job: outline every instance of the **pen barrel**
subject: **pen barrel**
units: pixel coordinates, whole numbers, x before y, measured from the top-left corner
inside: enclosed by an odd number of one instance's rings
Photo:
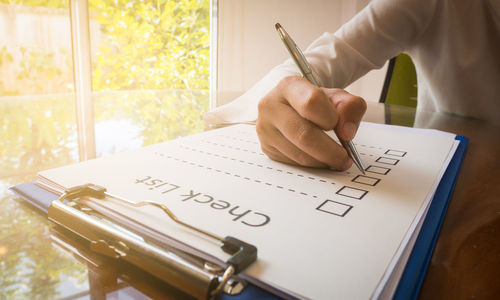
[[[181,258],[177,254],[160,248],[132,235],[117,229],[96,217],[69,206],[60,201],[54,201],[49,208],[48,213],[49,219],[55,223],[69,230],[91,242],[91,249],[93,245],[100,253],[115,258],[123,259],[150,273],[182,291],[199,299],[207,299],[211,290],[217,285],[218,281],[216,275],[207,271],[201,267]]]
[[[312,71],[308,73],[303,74],[305,75],[303,76],[310,82],[316,86],[318,86],[319,88],[320,85],[318,81],[313,74]]]

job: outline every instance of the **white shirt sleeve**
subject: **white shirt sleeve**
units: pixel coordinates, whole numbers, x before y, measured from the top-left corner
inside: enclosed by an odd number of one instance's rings
[[[432,10],[436,0],[374,0],[351,20],[334,33],[324,33],[307,48],[304,54],[311,65],[316,76],[324,87],[344,88],[371,70],[382,67],[388,59],[397,55],[415,43],[425,29],[432,14]],[[282,78],[293,75],[301,75],[298,69],[290,58],[282,64],[274,68],[264,77],[245,93],[232,102],[222,106],[205,115],[205,121],[211,124],[242,122],[250,122],[257,119],[257,104]]]

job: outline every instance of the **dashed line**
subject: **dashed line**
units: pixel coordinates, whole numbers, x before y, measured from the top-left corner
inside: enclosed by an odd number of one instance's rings
[[[368,154],[360,152],[358,153],[361,155],[363,155],[372,157],[375,155],[371,154]]]
[[[223,135],[219,135],[217,136],[227,138],[229,139],[236,140],[248,143],[259,145],[259,142],[253,141],[255,140],[250,140],[239,138],[233,137],[235,136]]]
[[[382,150],[384,149],[380,147],[378,147],[367,145],[354,143],[355,146],[358,146],[368,148]]]
[[[302,174],[296,174],[292,172],[279,169],[268,166],[264,166],[264,165],[246,161],[240,159],[232,158],[214,153],[189,147],[188,146],[180,145],[180,147],[187,150],[217,157],[221,158],[228,159],[235,161],[239,161],[241,163],[260,167],[261,168],[265,168],[270,170],[274,170],[278,172],[284,173],[285,172],[290,175],[295,175],[299,177],[306,178],[315,181],[317,180],[323,183],[327,183],[327,181],[322,179],[310,176],[306,176]],[[350,174],[349,172],[345,172],[346,174]],[[330,182],[331,184],[335,184],[334,182]]]
[[[252,181],[260,184],[264,184],[268,186],[273,186],[279,189],[286,190],[293,193],[300,193],[300,194],[305,196],[309,196],[309,194],[304,192],[298,191],[294,189],[290,188],[286,188],[282,186],[278,185],[272,185],[274,184],[268,182],[264,182],[261,180],[235,174],[228,171],[224,171],[219,169],[215,169],[211,167],[202,165],[200,164],[192,164],[191,162],[168,155],[156,152],[154,153],[159,156],[163,157],[187,164],[199,167],[205,169],[210,170],[214,170],[217,172],[232,176],[239,178],[242,178],[248,181]],[[319,198],[315,195],[310,195],[314,198]]]
[[[218,143],[206,140],[201,140],[202,142],[217,146],[232,149],[239,151],[248,152],[253,154],[258,155],[264,156],[264,154],[260,152],[255,151],[239,147],[236,147],[228,145]]]

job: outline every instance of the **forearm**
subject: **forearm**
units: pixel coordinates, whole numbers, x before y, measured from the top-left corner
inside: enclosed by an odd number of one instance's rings
[[[318,79],[323,87],[334,88],[344,88],[371,70],[382,67],[387,60],[411,46],[425,29],[433,3],[438,0],[391,0],[380,0],[372,2],[350,21],[343,26],[335,33],[324,33],[309,46],[304,53]],[[257,117],[257,103],[284,78],[293,75],[301,75],[291,58],[282,64],[274,68],[263,78],[245,93],[234,101],[221,107],[205,116],[205,120],[209,123],[235,122],[254,121]]]

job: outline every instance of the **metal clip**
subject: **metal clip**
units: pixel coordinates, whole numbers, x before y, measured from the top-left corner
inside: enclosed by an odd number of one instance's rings
[[[91,242],[90,248],[94,251],[115,259],[122,258],[146,270],[170,283],[175,282],[177,287],[199,298],[211,297],[226,289],[232,289],[228,285],[232,276],[242,271],[257,259],[257,247],[230,236],[221,237],[181,221],[163,204],[151,201],[144,201],[136,203],[107,193],[105,188],[92,184],[88,184],[67,189],[49,208],[49,219],[85,238]],[[134,236],[115,229],[104,222],[99,221],[82,211],[64,203],[67,200],[73,200],[84,196],[88,196],[98,199],[103,199],[107,196],[135,207],[150,205],[161,209],[170,218],[178,224],[208,237],[220,243],[223,251],[232,255],[227,261],[227,267],[220,278],[214,271],[218,269],[220,273],[223,268],[199,269],[185,261],[180,260],[178,256],[148,243]],[[172,270],[182,270],[182,272],[172,272]]]
[[[246,268],[257,259],[257,248],[236,238],[229,236],[223,238],[217,235],[191,225],[179,220],[171,210],[163,204],[152,201],[133,202],[115,195],[106,194],[109,196],[128,205],[135,207],[147,206],[148,205],[156,207],[160,209],[173,221],[182,226],[206,236],[222,244],[221,249],[225,252],[232,255],[227,261],[228,266],[219,282],[218,286],[211,294],[213,296],[223,290],[224,286],[231,277],[232,275],[237,274]]]
[[[126,253],[117,249],[116,247],[109,245],[106,241],[102,240],[97,240],[99,241],[91,241],[90,248],[94,251],[101,254],[105,255],[109,257],[117,259],[118,258],[123,257],[127,254]]]

